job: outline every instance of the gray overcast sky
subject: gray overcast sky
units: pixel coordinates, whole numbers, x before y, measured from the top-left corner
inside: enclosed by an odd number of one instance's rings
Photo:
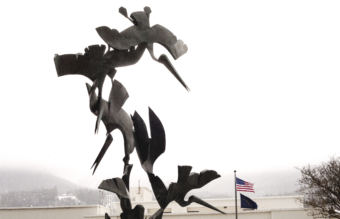
[[[142,9],[146,4],[152,8],[151,24],[160,24],[168,28],[189,46],[188,53],[172,62],[192,91],[188,93],[165,68],[152,60],[147,52],[136,66],[118,69],[116,79],[124,84],[131,96],[124,107],[131,114],[135,109],[147,120],[147,106],[153,107],[165,126],[167,138],[167,150],[155,164],[155,172],[162,176],[176,176],[177,164],[192,165],[197,172],[203,169],[214,169],[221,173],[229,173],[233,170],[257,172],[295,167],[311,163],[318,163],[340,154],[340,1],[289,0],[281,1],[173,1],[112,0],[102,1],[35,1],[16,0],[0,2],[1,50],[1,111],[0,166],[41,169],[83,184],[92,185],[107,177],[121,176],[122,170],[123,144],[121,135],[117,130],[114,134],[114,141],[93,178],[90,168],[105,139],[105,129],[101,125],[98,136],[94,134],[95,119],[88,107],[88,98],[85,87],[86,78],[79,76],[57,77],[53,60],[54,54],[77,53],[92,44],[104,44],[94,28],[104,25],[121,30],[132,24],[117,12],[120,6],[125,6],[129,13]],[[145,176],[134,153],[132,161],[136,166],[131,177],[135,180]],[[165,53],[171,56],[160,46],[155,49],[158,54]],[[109,88],[108,82],[105,91],[107,96]]]

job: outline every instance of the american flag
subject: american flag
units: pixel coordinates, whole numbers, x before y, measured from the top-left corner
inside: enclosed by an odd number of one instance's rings
[[[254,187],[253,189],[254,184],[250,183],[236,177],[236,189],[237,191],[250,192],[254,192]]]

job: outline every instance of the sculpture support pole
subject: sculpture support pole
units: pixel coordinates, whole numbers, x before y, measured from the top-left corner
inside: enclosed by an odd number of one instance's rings
[[[234,178],[235,186],[234,184],[235,188],[235,215],[236,219],[238,219],[237,206],[237,196],[236,181],[236,170],[234,170]]]

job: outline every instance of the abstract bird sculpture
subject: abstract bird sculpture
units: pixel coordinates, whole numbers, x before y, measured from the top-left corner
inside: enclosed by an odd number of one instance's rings
[[[148,173],[153,173],[153,165],[156,160],[165,150],[165,132],[163,126],[161,122],[155,113],[149,108],[149,118],[150,124],[151,138],[149,138],[146,126],[143,120],[136,111],[132,118],[135,130],[136,148],[139,159],[144,170]]]
[[[75,54],[55,55],[54,60],[58,76],[71,75],[77,74],[82,75],[92,80],[94,84],[93,89],[98,88],[98,95],[101,100],[102,94],[102,89],[106,75],[112,79],[115,75],[116,71],[115,67],[121,67],[135,64],[140,59],[144,52],[146,48],[147,43],[142,43],[135,48],[128,50],[116,50],[105,52],[106,48],[105,45],[92,45],[86,48],[84,54]]]
[[[116,71],[115,67],[120,67],[135,64],[139,60],[143,53],[146,47],[146,43],[141,43],[136,49],[126,50],[115,50],[105,53],[105,45],[93,45],[86,48],[84,54],[79,54],[55,55],[54,59],[57,72],[58,76],[78,74],[85,76],[94,82],[93,83],[90,94],[94,92],[97,87],[98,89],[98,97],[96,102],[98,113],[95,131],[97,132],[98,128],[98,124],[101,119],[102,111],[101,105],[102,95],[102,90],[104,81],[107,74],[112,80],[115,75]]]
[[[206,170],[199,173],[190,173],[192,166],[178,166],[178,179],[176,183],[171,183],[167,189],[162,180],[157,176],[151,173],[147,173],[153,190],[155,194],[156,199],[159,204],[161,208],[158,212],[156,212],[155,218],[160,218],[164,210],[170,202],[175,201],[181,206],[184,207],[194,202],[224,214],[224,212],[206,202],[199,198],[193,195],[189,197],[187,202],[184,198],[186,194],[193,189],[197,189],[202,187],[211,181],[221,176],[215,172],[217,171],[210,170]]]
[[[129,194],[130,175],[133,164],[129,164],[130,156],[135,147],[142,167],[147,174],[160,209],[148,218],[151,219],[161,219],[165,208],[173,201],[177,202],[180,206],[187,206],[194,202],[219,212],[225,213],[192,194],[186,201],[185,197],[191,190],[200,188],[220,176],[216,171],[206,170],[199,173],[191,173],[192,166],[178,166],[178,177],[177,182],[171,183],[167,189],[162,180],[154,173],[154,165],[159,156],[165,152],[166,140],[164,128],[160,120],[154,112],[149,108],[149,114],[150,136],[149,136],[145,122],[136,111],[132,117],[122,108],[129,96],[127,91],[121,83],[114,79],[116,72],[116,68],[136,64],[147,49],[153,59],[166,67],[185,88],[189,89],[166,55],[162,54],[157,58],[154,53],[153,47],[155,43],[163,45],[175,60],[187,52],[187,46],[166,28],[158,24],[151,26],[149,21],[151,10],[148,6],[143,11],[133,12],[128,16],[127,10],[121,6],[119,12],[134,24],[121,32],[105,26],[97,27],[96,31],[109,47],[102,45],[92,45],[87,47],[83,54],[75,54],[55,55],[54,60],[58,76],[79,74],[89,78],[93,84],[86,84],[89,97],[90,111],[97,116],[95,131],[96,133],[102,121],[107,132],[105,141],[92,166],[94,174],[109,147],[113,140],[111,132],[117,128],[121,131],[124,141],[124,167],[122,176],[102,181],[99,188],[116,194],[119,198],[122,211],[120,219],[144,219],[144,206],[136,205],[133,209]],[[108,100],[103,99],[102,90],[106,76],[110,77],[112,84]],[[111,219],[106,212],[105,219]]]
[[[195,196],[190,196],[186,202],[184,199],[187,193],[193,189],[201,188],[211,181],[221,176],[216,171],[210,170],[206,170],[199,173],[191,173],[192,166],[178,166],[178,179],[176,183],[170,183],[168,190],[161,179],[153,173],[153,165],[155,161],[165,150],[165,133],[164,128],[161,122],[154,112],[149,107],[149,117],[151,134],[151,138],[148,137],[146,126],[142,118],[136,112],[132,118],[135,129],[136,150],[143,168],[146,171],[157,201],[162,208],[154,214],[152,218],[161,218],[164,210],[170,202],[175,201],[181,206],[187,206],[193,202],[197,203],[222,213],[224,213],[206,202]]]
[[[107,131],[107,135],[106,140],[104,144],[93,165],[94,169],[93,173],[95,172],[99,164],[108,148],[112,142],[113,139],[111,133],[114,129],[119,129],[122,133],[124,141],[124,149],[125,155],[123,159],[125,165],[128,165],[129,159],[129,154],[133,152],[135,144],[133,128],[133,124],[130,116],[122,107],[129,96],[125,88],[121,83],[116,80],[113,80],[111,90],[108,102],[104,100],[101,101],[101,111],[99,111],[97,103],[98,101],[98,97],[89,84],[86,84],[87,88],[90,98],[90,109],[94,114],[98,116],[98,113],[102,113],[101,120],[104,124]]]
[[[96,30],[101,37],[108,45],[108,51],[104,45],[93,45],[86,48],[84,54],[75,54],[55,55],[54,60],[58,76],[77,74],[85,76],[93,81],[92,91],[98,88],[98,113],[95,132],[98,130],[98,123],[101,119],[101,110],[102,90],[105,78],[108,75],[112,80],[116,73],[116,68],[136,64],[139,60],[147,48],[153,59],[165,66],[188,91],[189,89],[167,57],[164,53],[157,59],[154,54],[153,49],[153,43],[159,43],[165,47],[176,60],[187,51],[187,46],[167,29],[160,25],[155,25],[150,28],[149,17],[151,10],[149,7],[145,7],[143,11],[131,13],[131,18],[128,18],[125,7],[118,10],[125,16],[135,24],[120,33],[116,30],[105,26],[99,27]]]
[[[145,6],[144,11],[135,12],[131,14],[129,19],[127,14],[127,10],[122,7],[118,11],[135,25],[128,28],[121,32],[119,32],[115,29],[110,29],[109,27],[103,26],[96,29],[98,33],[104,41],[108,44],[109,48],[121,50],[126,50],[134,47],[142,43],[147,43],[147,48],[152,58],[156,61],[165,65],[168,69],[186,89],[190,89],[188,87],[179,75],[176,70],[172,65],[170,61],[167,56],[163,54],[157,59],[154,54],[153,47],[153,43],[157,43],[162,45],[167,49],[174,59],[178,58],[182,55],[187,52],[187,46],[181,40],[177,40],[176,36],[164,27],[158,24],[150,27],[149,16],[150,18],[151,9]]]

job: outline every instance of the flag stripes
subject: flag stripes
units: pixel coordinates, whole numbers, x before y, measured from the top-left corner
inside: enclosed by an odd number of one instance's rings
[[[253,187],[254,185],[253,183],[247,182],[243,180],[236,177],[236,189],[237,191],[250,192],[255,192]]]

